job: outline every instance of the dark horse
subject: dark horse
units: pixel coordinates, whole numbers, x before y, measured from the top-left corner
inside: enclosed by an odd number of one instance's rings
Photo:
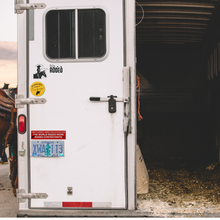
[[[9,148],[9,154],[10,154],[9,158],[10,162],[11,184],[13,188],[13,192],[15,196],[16,194],[16,190],[18,187],[18,177],[17,172],[18,174],[17,153],[17,128],[16,123],[17,111],[14,104],[14,99],[13,97],[16,92],[16,89],[10,89],[6,90],[0,89],[0,144],[4,146],[3,147],[0,157],[5,161],[7,161],[7,158],[3,158],[5,157],[5,150],[8,146]]]

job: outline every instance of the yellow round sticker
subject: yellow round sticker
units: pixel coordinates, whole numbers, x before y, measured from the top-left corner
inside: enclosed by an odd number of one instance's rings
[[[30,89],[31,93],[35,96],[39,96],[43,95],[45,91],[45,87],[43,83],[39,82],[34,82],[30,87]]]

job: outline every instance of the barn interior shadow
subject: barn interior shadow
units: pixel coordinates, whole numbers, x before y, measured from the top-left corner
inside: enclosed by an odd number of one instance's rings
[[[157,201],[165,202],[171,208],[175,208],[186,207],[182,204],[188,204],[187,209],[193,200],[193,208],[209,207],[215,204],[220,204],[220,189],[219,184],[220,180],[219,153],[219,81],[217,78],[214,83],[207,80],[207,74],[206,57],[202,48],[197,47],[177,46],[150,46],[146,47],[142,46],[137,47],[138,60],[137,67],[142,80],[141,97],[141,113],[143,120],[138,123],[138,141],[149,173],[150,181],[150,189],[148,195],[143,195],[139,196],[139,208],[143,206],[140,201],[148,202],[144,207],[150,206],[156,208],[158,205]],[[150,203],[150,201],[154,201],[154,205]]]

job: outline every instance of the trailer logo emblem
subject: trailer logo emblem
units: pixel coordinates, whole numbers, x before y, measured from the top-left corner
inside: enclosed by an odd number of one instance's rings
[[[50,73],[63,73],[63,67],[61,66],[50,65]]]
[[[45,87],[43,83],[39,82],[34,82],[30,87],[30,89],[31,93],[35,96],[41,96],[43,95],[45,91]]]
[[[41,64],[37,65],[37,72],[33,74],[33,78],[36,79],[41,79],[42,77],[42,76],[46,78],[47,77],[46,72],[46,70],[42,68],[43,66],[44,65],[39,65]]]

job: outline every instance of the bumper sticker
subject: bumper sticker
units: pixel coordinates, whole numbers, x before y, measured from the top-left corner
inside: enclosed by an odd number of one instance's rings
[[[46,139],[56,139],[54,140],[61,139],[66,139],[66,131],[62,130],[63,131],[59,130],[61,131],[48,131],[50,130],[44,131],[46,130],[42,131],[38,130],[39,131],[31,131],[31,139],[35,139],[39,140]]]
[[[36,79],[41,79],[42,77],[46,78],[47,77],[46,73],[46,69],[42,67],[44,66],[40,64],[38,64],[37,67],[36,73],[33,74],[33,78]]]
[[[39,82],[35,82],[31,84],[30,89],[30,90],[33,95],[38,97],[43,95],[45,91],[45,87],[43,83]]]

